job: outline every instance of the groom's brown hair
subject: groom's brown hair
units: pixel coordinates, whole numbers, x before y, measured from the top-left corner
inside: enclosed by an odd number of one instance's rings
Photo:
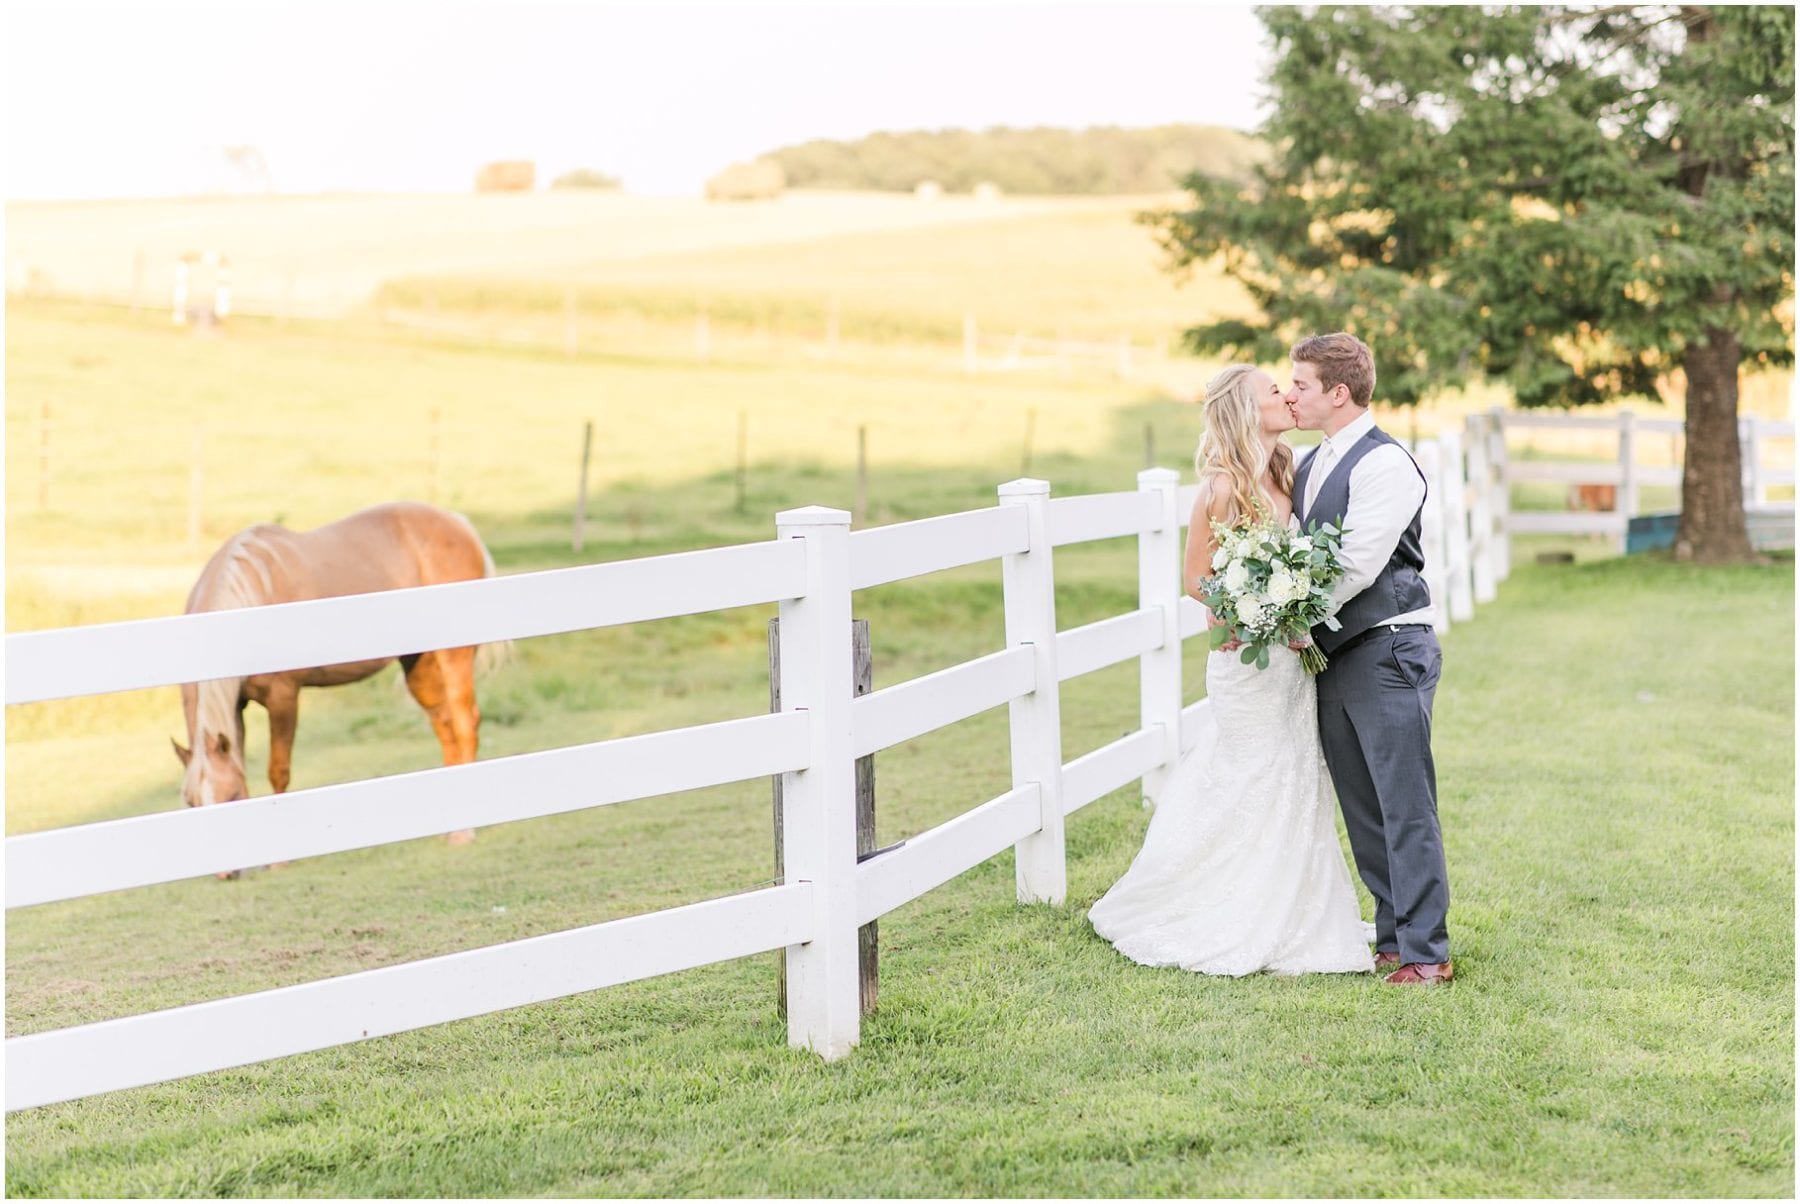
[[[1310,363],[1315,365],[1322,388],[1327,391],[1342,383],[1348,388],[1352,399],[1358,406],[1366,407],[1370,404],[1376,379],[1374,361],[1369,347],[1354,335],[1342,331],[1306,337],[1295,344],[1289,354],[1293,361]]]

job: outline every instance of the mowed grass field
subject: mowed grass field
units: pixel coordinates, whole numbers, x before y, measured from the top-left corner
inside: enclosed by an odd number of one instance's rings
[[[1018,908],[1006,854],[882,920],[882,1001],[853,1056],[832,1066],[786,1048],[764,956],[350,1047],[12,1115],[6,1141],[10,1195],[1177,1195],[1792,1195],[1793,1189],[1792,564],[1704,574],[1650,559],[1566,568],[1521,567],[1479,618],[1450,632],[1436,733],[1460,982],[1440,994],[1390,992],[1365,977],[1222,981],[1129,965],[1089,931],[1083,911],[1127,866],[1146,822],[1131,790],[1100,800],[1071,821],[1069,905]],[[312,861],[230,882],[193,881],[13,913],[7,930],[10,1034],[278,986],[669,906],[766,882],[771,843],[766,785],[749,784],[488,830],[467,850],[426,840]],[[490,686],[490,752],[760,709],[763,615],[745,612],[575,640],[533,642]],[[999,711],[882,754],[877,769],[882,842],[914,833],[1006,788],[1005,721]],[[878,632],[877,686],[998,645],[999,583],[970,575],[869,592],[856,607]],[[431,760],[430,740],[398,694],[378,682],[310,700],[300,763],[308,780],[409,768]],[[1072,684],[1064,697],[1069,756],[1133,726],[1136,688],[1128,667]],[[1069,624],[1130,606],[1130,549],[1067,559],[1058,617]],[[27,743],[38,776],[77,781],[83,760],[108,753],[154,765],[162,749]],[[133,801],[139,807],[172,802],[173,776]]]
[[[1130,966],[1088,931],[1082,912],[1131,861],[1146,819],[1131,791],[1099,801],[1072,822],[1069,906],[1016,908],[1005,854],[882,921],[883,1001],[854,1057],[834,1066],[785,1048],[768,958],[750,959],[374,1042],[10,1116],[6,1187],[15,1195],[765,1195],[1648,1194],[1792,1195],[1792,561],[1710,574],[1651,559],[1603,560],[1570,568],[1521,563],[1497,600],[1450,633],[1436,729],[1460,985],[1438,996],[1389,996],[1366,979],[1220,982]],[[378,500],[433,496],[470,514],[507,572],[768,538],[778,508],[852,504],[858,427],[869,439],[868,523],[992,505],[995,486],[1029,468],[1064,494],[1131,488],[1149,436],[1157,463],[1184,466],[1199,426],[1179,380],[959,372],[956,345],[916,360],[732,352],[711,361],[597,339],[565,357],[556,334],[559,275],[460,262],[428,273],[395,254],[392,289],[430,287],[447,313],[459,280],[493,290],[497,312],[544,337],[538,347],[396,329],[359,310],[316,322],[244,318],[219,335],[173,331],[163,315],[64,299],[13,297],[7,313],[7,630],[174,613],[210,548],[253,520],[309,526]],[[7,928],[8,1035],[228,996],[596,922],[760,886],[773,875],[767,783],[756,782],[488,830],[464,850],[424,841],[11,913]],[[929,349],[925,301],[991,288],[1033,329],[1082,328],[1080,299],[1050,290],[1040,259],[1154,315],[1128,211],[1101,221],[1074,206],[1019,215],[1012,240],[952,229],[819,230],[707,248],[669,245],[582,285],[603,297],[764,296],[775,313],[821,295],[841,260],[892,291],[839,292],[847,342],[854,312],[877,313]],[[766,607],[526,642],[482,687],[484,757],[757,713],[767,707]],[[171,688],[8,710],[8,834],[177,807],[179,706]],[[999,648],[1003,637],[997,564],[866,591],[878,688]],[[296,787],[429,767],[437,744],[391,673],[303,700]],[[881,843],[928,829],[1007,788],[1006,720],[998,711],[883,753],[877,769]],[[1135,606],[1135,548],[1121,543],[1058,550],[1058,622],[1067,628]],[[1136,669],[1123,665],[1064,687],[1066,758],[1136,727]],[[596,423],[587,548],[567,543],[583,422]],[[186,541],[196,423],[201,433],[202,542]],[[738,508],[734,469],[739,413],[748,421],[747,496]],[[266,731],[252,710],[249,752],[259,793]],[[1187,697],[1202,693],[1203,655],[1188,649]],[[691,322],[675,301],[647,329]],[[1008,251],[967,263],[974,242]]]

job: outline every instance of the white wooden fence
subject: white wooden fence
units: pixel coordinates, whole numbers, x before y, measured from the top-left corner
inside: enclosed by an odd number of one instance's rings
[[[1470,420],[1471,425],[1502,434],[1494,443],[1503,483],[1540,482],[1614,487],[1615,506],[1611,511],[1518,511],[1507,518],[1507,531],[1518,534],[1578,534],[1612,536],[1624,548],[1629,518],[1640,512],[1642,486],[1679,486],[1682,478],[1681,456],[1671,455],[1672,465],[1649,465],[1638,463],[1647,438],[1683,439],[1686,425],[1680,419],[1641,418],[1629,411],[1605,417],[1498,410]],[[1770,442],[1785,440],[1791,445],[1796,433],[1794,423],[1744,416],[1739,423],[1745,507],[1750,510],[1792,508],[1792,503],[1771,503],[1770,487],[1794,484],[1796,479],[1791,452],[1784,467],[1769,464]],[[1575,463],[1528,460],[1505,461],[1505,431],[1603,432],[1616,438],[1616,462]]]
[[[7,1040],[5,1103],[9,1111],[355,1042],[785,947],[790,1043],[838,1059],[859,1040],[857,929],[1012,846],[1020,902],[1062,903],[1066,893],[1064,826],[1068,814],[1139,779],[1153,794],[1191,741],[1203,701],[1182,708],[1182,641],[1205,630],[1205,611],[1180,589],[1181,532],[1196,493],[1167,468],[1139,473],[1137,491],[1051,499],[1046,482],[1025,479],[1001,487],[998,507],[853,532],[846,511],[812,507],[780,513],[770,542],[351,597],[7,636],[6,703],[15,704],[501,641],[775,602],[779,612],[781,712],[456,766],[6,838],[6,908],[20,907],[783,774],[785,884],[649,914],[309,983]],[[994,557],[1003,560],[1005,647],[970,661],[853,699],[849,631],[853,592]],[[859,865],[853,804],[855,759],[1003,704],[1010,706],[1012,786],[1004,793]],[[1506,572],[1503,484],[1491,455],[1497,431],[1466,443],[1450,435],[1417,448],[1432,485],[1424,534],[1439,625],[1466,618]],[[1138,608],[1064,632],[1055,628],[1053,553],[1061,546],[1124,536],[1140,541]],[[1140,728],[1067,764],[1062,760],[1059,683],[1133,658],[1140,664]]]

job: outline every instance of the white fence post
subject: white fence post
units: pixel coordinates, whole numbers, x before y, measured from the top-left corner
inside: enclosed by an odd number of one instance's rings
[[[1497,581],[1504,581],[1510,576],[1510,486],[1507,473],[1508,456],[1506,440],[1504,407],[1495,406],[1490,412],[1489,457],[1493,479],[1491,491],[1491,508],[1494,528],[1493,547],[1494,574]]]
[[[1766,484],[1761,466],[1761,421],[1755,417],[1748,417],[1740,421],[1741,443],[1741,455],[1745,508],[1749,509],[1766,504]]]
[[[1619,414],[1619,449],[1620,481],[1616,502],[1616,511],[1621,521],[1618,537],[1618,547],[1621,555],[1627,550],[1629,520],[1639,510],[1639,489],[1637,468],[1635,414],[1627,409]]]
[[[1472,619],[1474,611],[1467,502],[1468,484],[1460,432],[1451,427],[1440,435],[1443,459],[1443,487],[1441,495],[1445,528],[1446,593],[1451,620],[1460,622]]]
[[[777,514],[778,538],[807,541],[806,594],[779,603],[780,693],[783,711],[809,711],[812,737],[810,766],[783,776],[783,856],[786,881],[811,885],[812,941],[787,947],[789,1045],[809,1048],[831,1061],[845,1056],[859,1040],[860,1020],[856,878],[857,860],[852,706],[853,684],[848,541],[850,514],[826,507],[806,507]]]
[[[1423,575],[1433,603],[1433,625],[1437,632],[1447,631],[1451,625],[1447,596],[1448,580],[1445,547],[1443,450],[1439,439],[1422,440],[1415,449],[1415,456],[1426,479],[1427,500],[1421,515],[1421,540],[1424,563]]]
[[[1041,828],[1015,845],[1017,901],[1062,904],[1066,894],[1061,735],[1053,563],[1044,507],[1051,488],[1047,481],[1025,478],[999,486],[1000,504],[1025,508],[1030,542],[1025,551],[1004,556],[1003,573],[1006,645],[1010,648],[1030,645],[1034,651],[1036,689],[1009,704],[1013,788],[1035,783],[1040,789]]]
[[[1176,495],[1181,474],[1169,468],[1149,468],[1137,474],[1139,491],[1155,498],[1155,524],[1139,534],[1139,608],[1161,610],[1162,645],[1140,655],[1140,727],[1145,730],[1161,728],[1162,761],[1142,777],[1142,788],[1146,807],[1153,804],[1180,757],[1180,715],[1182,703],[1182,646],[1179,634],[1179,601],[1183,594],[1181,532]]]
[[[1496,576],[1493,564],[1493,519],[1491,511],[1491,469],[1489,459],[1489,443],[1481,415],[1472,415],[1467,421],[1467,470],[1470,489],[1470,518],[1471,534],[1470,557],[1474,601],[1479,605],[1493,601],[1496,595]]]

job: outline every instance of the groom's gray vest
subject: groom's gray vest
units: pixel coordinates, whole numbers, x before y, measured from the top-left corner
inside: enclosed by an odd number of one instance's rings
[[[1431,607],[1431,598],[1421,574],[1424,566],[1421,539],[1422,505],[1403,532],[1387,565],[1364,590],[1352,598],[1334,615],[1341,626],[1336,632],[1321,624],[1312,629],[1313,640],[1328,657],[1348,641],[1395,616]],[[1304,528],[1321,521],[1341,526],[1349,505],[1349,479],[1357,462],[1382,444],[1399,444],[1379,428],[1373,428],[1339,459],[1323,482],[1310,508],[1304,505],[1309,475],[1317,454],[1309,455],[1296,472],[1293,495],[1303,503],[1297,512]],[[1408,461],[1417,472],[1419,467],[1408,454]]]

